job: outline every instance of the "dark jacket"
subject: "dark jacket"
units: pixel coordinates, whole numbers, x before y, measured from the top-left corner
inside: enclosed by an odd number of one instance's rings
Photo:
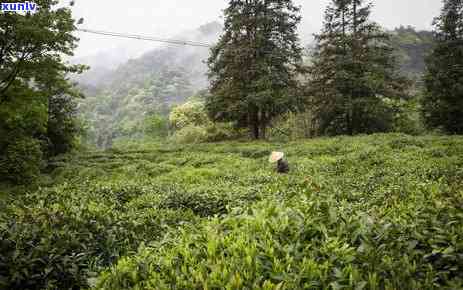
[[[277,164],[277,172],[280,173],[288,173],[289,171],[289,166],[288,162],[282,159],[280,159]]]

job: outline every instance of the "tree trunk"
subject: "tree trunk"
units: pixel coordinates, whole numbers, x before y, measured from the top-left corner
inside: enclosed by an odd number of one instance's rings
[[[342,27],[343,49],[343,54],[344,62],[347,57],[347,24],[348,26],[346,19],[346,10],[349,8],[346,6],[347,7],[343,7],[342,14]],[[345,114],[346,130],[349,135],[352,135],[351,112],[352,100],[352,96],[348,93],[347,100],[347,106],[343,109],[348,111]],[[346,91],[345,88],[345,84],[343,90]]]
[[[267,118],[265,112],[261,110],[259,110],[258,117],[258,121],[260,128],[260,135],[261,139],[265,139],[266,137],[266,132]]]
[[[348,134],[352,136],[354,132],[353,127],[353,106],[352,95],[349,95],[348,98],[348,115],[347,113],[348,121]]]
[[[352,52],[353,62],[356,67],[357,65],[357,50],[360,46],[357,46],[357,31],[358,27],[357,18],[357,2],[353,0],[353,33]],[[351,93],[349,97],[349,113],[348,111],[349,119],[349,134],[352,135],[354,134],[353,110],[353,100],[355,93],[354,87],[351,83]],[[356,71],[355,67],[353,71]]]
[[[248,117],[247,115],[249,129],[250,129],[252,136],[255,139],[259,139],[260,135],[259,128],[259,122],[258,111],[256,107],[252,105],[250,105],[248,109]]]
[[[252,130],[253,138],[257,140],[258,140],[260,136],[259,135],[259,127],[258,123],[254,121],[252,125]]]
[[[261,138],[265,140],[266,138],[266,124],[262,124],[261,126],[261,130],[260,135],[261,133]]]

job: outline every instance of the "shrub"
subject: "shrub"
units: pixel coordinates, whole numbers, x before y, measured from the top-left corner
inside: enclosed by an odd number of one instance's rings
[[[42,162],[42,152],[40,142],[35,139],[27,137],[13,139],[6,147],[4,154],[0,158],[0,178],[18,184],[27,184],[37,178],[40,173]]]
[[[391,108],[394,113],[393,122],[393,131],[407,134],[416,135],[421,134],[425,132],[424,124],[421,115],[421,109],[419,105],[418,100],[414,99],[410,100],[404,100],[400,99],[396,100],[389,99],[385,99],[386,104]]]
[[[154,114],[152,115],[147,116],[143,122],[144,132],[147,136],[155,138],[163,138],[167,136],[169,132],[169,122],[166,117],[159,115]]]
[[[207,131],[205,127],[199,126],[189,125],[175,132],[172,138],[174,142],[187,144],[192,143],[199,143],[206,142],[208,138]]]
[[[295,140],[304,138],[315,137],[317,134],[316,121],[314,117],[314,113],[310,109],[306,109],[306,111],[297,113],[291,112],[285,114],[279,117],[274,120],[272,125],[269,129],[267,135],[267,139],[271,140],[280,141]]]
[[[132,186],[122,186],[116,184],[108,186],[97,186],[83,190],[70,185],[23,196],[25,200],[9,206],[7,211],[0,213],[0,288],[13,290],[18,289],[79,289],[88,287],[88,279],[104,267],[112,264],[120,257],[136,250],[141,244],[155,241],[161,238],[165,233],[183,223],[194,221],[195,217],[192,213],[154,207],[139,207],[129,202],[147,193],[146,189]]]
[[[207,125],[210,121],[206,113],[203,101],[197,101],[193,100],[185,103],[185,104],[175,107],[172,111],[169,116],[169,120],[171,124],[174,128],[178,130],[190,126],[202,126]]]
[[[453,220],[458,219],[457,211],[450,211],[440,219],[430,218],[435,211],[423,212],[433,221],[431,225],[420,224],[420,230],[409,232],[410,228],[405,221],[378,220],[364,215],[354,215],[344,208],[333,208],[332,202],[328,200],[309,204],[286,206],[272,202],[262,203],[254,211],[205,223],[199,228],[191,228],[178,239],[159,247],[142,251],[137,258],[124,259],[115,267],[100,276],[96,289],[200,289],[204,288],[219,289],[342,289],[433,289],[440,286],[452,289],[463,282],[463,276],[457,271],[463,266],[458,259],[463,248],[458,241],[452,239],[453,234],[447,233],[439,228],[446,219]],[[423,237],[427,231],[440,235],[436,240],[429,240]],[[441,242],[451,247],[439,246]],[[452,226],[451,230],[457,230],[458,226]]]
[[[391,109],[385,104],[383,100],[377,100],[359,99],[353,101],[353,109],[355,113],[353,117],[353,123],[357,126],[354,132],[355,134],[362,133],[370,134],[378,132],[388,132],[392,131],[393,121],[393,113]]]
[[[207,141],[212,142],[213,142],[236,139],[240,137],[245,135],[243,131],[244,130],[239,130],[233,127],[231,123],[211,123],[210,125],[206,127],[207,137]]]
[[[169,117],[170,122],[172,127],[176,130],[173,135],[173,141],[180,143],[190,143],[213,142],[228,140],[234,138],[240,137],[243,133],[233,128],[232,123],[213,123],[207,115],[203,101],[190,101],[173,109]]]
[[[226,206],[230,202],[218,196],[212,196],[205,193],[197,193],[195,192],[191,193],[180,191],[174,191],[167,194],[163,201],[161,201],[160,206],[161,208],[165,208],[184,211],[185,210],[191,210],[193,213],[202,217],[212,216],[220,214],[225,214],[227,211]]]

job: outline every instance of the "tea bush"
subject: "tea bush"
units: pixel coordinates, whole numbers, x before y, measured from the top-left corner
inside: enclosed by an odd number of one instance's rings
[[[329,208],[330,202],[312,203],[306,198],[302,204],[299,200],[298,205],[285,206],[272,202],[259,204],[251,213],[243,213],[221,220],[216,219],[203,224],[201,228],[191,228],[170,244],[143,250],[137,257],[122,259],[115,268],[102,274],[96,289],[303,289],[429,289],[441,287],[449,289],[462,285],[462,274],[457,271],[463,266],[460,259],[463,245],[457,239],[462,237],[440,231],[441,240],[432,246],[420,235],[443,223],[424,226],[422,232],[412,232],[412,228],[406,224],[393,224],[388,221],[378,221],[367,215],[350,215],[342,210]],[[446,216],[455,222],[461,218],[454,213]],[[448,247],[437,249],[433,246],[445,242]],[[461,230],[461,226],[454,225],[453,231]]]
[[[249,208],[237,206],[226,216],[203,221],[199,226],[185,228],[179,236],[140,250],[137,256],[124,258],[115,266],[102,273],[95,289],[457,289],[463,288],[463,202],[463,186],[460,177],[463,161],[459,150],[451,149],[458,143],[461,147],[463,139],[455,137],[449,143],[446,138],[430,137],[415,138],[400,134],[377,134],[379,135],[351,138],[322,139],[287,144],[285,150],[293,170],[289,176],[278,176],[259,171],[240,177],[238,183],[259,184],[260,199]],[[239,158],[263,165],[269,145],[278,148],[282,144],[268,144],[227,146],[222,144],[211,150],[223,154],[232,153]],[[432,155],[431,147],[438,147],[450,154]]]
[[[51,191],[25,195],[23,203],[10,206],[7,211],[2,213],[0,219],[0,249],[2,253],[0,260],[0,284],[8,289],[77,289],[87,286],[87,279],[96,271],[114,262],[120,257],[136,250],[141,243],[154,241],[158,239],[167,231],[184,222],[194,221],[195,217],[192,213],[155,208],[146,208],[139,212],[136,207],[128,208],[124,206],[131,199],[142,193],[142,189],[130,187],[122,188],[113,185],[96,190],[89,188],[87,193],[65,186]]]
[[[377,134],[369,136],[325,138],[285,143],[247,142],[223,142],[211,144],[177,145],[132,142],[108,151],[83,152],[56,158],[44,183],[53,185],[0,200],[0,289],[318,289],[463,289],[463,137],[415,136],[399,134]],[[278,175],[266,159],[272,150],[284,150],[292,171],[286,175]]]

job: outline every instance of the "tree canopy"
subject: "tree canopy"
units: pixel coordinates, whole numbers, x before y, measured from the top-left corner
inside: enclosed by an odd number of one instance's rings
[[[64,56],[72,56],[78,40],[72,33],[76,28],[69,7],[57,7],[58,1],[50,0],[40,0],[36,2],[39,8],[37,12],[32,14],[0,13],[0,136],[0,161],[3,177],[15,179],[16,172],[26,172],[27,170],[11,170],[12,163],[19,164],[17,159],[24,159],[24,166],[33,166],[36,172],[40,162],[40,155],[52,155],[66,151],[72,146],[76,125],[73,114],[75,107],[72,102],[75,97],[80,97],[79,93],[68,79],[68,74],[81,72],[85,67],[78,65],[69,65],[64,60]],[[25,160],[23,156],[28,155],[28,145],[35,154],[30,154],[37,156],[35,161]],[[21,154],[15,156],[14,151],[21,144]]]
[[[214,121],[232,121],[239,127],[249,127],[254,138],[265,137],[265,130],[271,120],[286,111],[294,109],[298,103],[294,91],[297,86],[295,78],[296,72],[301,62],[302,49],[299,44],[297,32],[297,26],[300,21],[299,8],[295,6],[291,0],[230,0],[227,8],[224,13],[225,17],[224,32],[218,43],[211,51],[211,55],[208,62],[211,85],[211,94],[207,101],[207,107],[209,114]]]
[[[463,134],[463,1],[459,0],[446,0],[440,16],[436,18],[434,22],[436,45],[432,53],[428,58],[426,72],[424,80],[426,88],[425,95],[423,99],[423,108],[425,120],[428,126],[432,128],[440,128],[449,133]]]
[[[392,117],[391,113],[381,100],[385,98],[397,98],[406,96],[407,80],[400,75],[393,50],[389,43],[389,35],[383,31],[378,25],[370,20],[372,3],[365,4],[363,0],[333,0],[326,10],[323,31],[316,37],[317,45],[314,52],[309,84],[312,106],[319,123],[321,133],[340,134],[350,134],[367,133],[390,130]]]

